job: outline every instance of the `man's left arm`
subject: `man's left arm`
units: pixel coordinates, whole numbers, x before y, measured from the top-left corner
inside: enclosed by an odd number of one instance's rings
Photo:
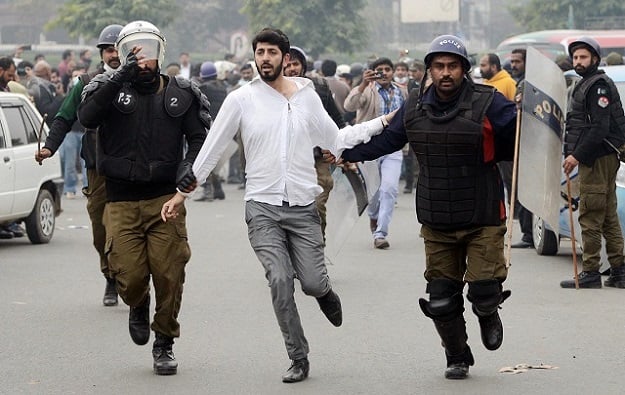
[[[208,126],[201,119],[198,115],[199,111],[199,107],[197,103],[193,103],[190,107],[185,117],[183,125],[185,137],[188,144],[188,149],[184,161],[191,163],[194,161],[198,154],[207,135]]]
[[[408,141],[406,135],[406,131],[403,120],[405,103],[395,114],[392,119],[380,134],[373,136],[368,142],[354,146],[353,148],[344,150],[341,155],[342,159],[349,162],[356,162],[376,159],[381,156],[395,152],[403,148]],[[380,119],[376,118],[370,122]]]
[[[515,103],[507,99],[499,92],[495,92],[492,102],[486,112],[486,116],[493,129],[495,148],[495,156],[497,160],[513,160],[515,139],[516,137],[516,124],[517,112]]]

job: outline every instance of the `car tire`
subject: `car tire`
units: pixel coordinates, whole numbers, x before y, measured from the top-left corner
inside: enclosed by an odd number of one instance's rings
[[[49,242],[52,238],[54,232],[56,215],[55,208],[55,203],[52,195],[47,189],[41,189],[39,193],[33,210],[25,220],[26,229],[29,240],[34,244],[44,244]]]
[[[553,255],[557,254],[559,246],[559,240],[556,233],[546,227],[546,223],[538,216],[534,215],[533,218],[532,235],[536,252],[540,255]]]

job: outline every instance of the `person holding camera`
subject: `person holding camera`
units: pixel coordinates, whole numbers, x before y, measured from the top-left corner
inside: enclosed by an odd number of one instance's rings
[[[621,147],[625,142],[625,116],[618,91],[613,81],[598,67],[601,60],[601,51],[598,42],[590,37],[582,37],[568,45],[568,49],[576,73],[582,77],[573,90],[566,124],[564,172],[569,175],[574,168],[578,167],[580,193],[579,222],[581,229],[583,252],[583,269],[578,278],[579,288],[602,288],[600,271],[601,261],[602,238],[605,238],[606,250],[611,269],[609,278],[603,284],[610,287],[625,288],[624,243],[617,213],[616,178],[620,163],[613,147]],[[560,285],[564,288],[575,288],[575,280],[563,280]]]
[[[392,61],[387,58],[379,58],[372,63],[369,69],[364,71],[362,82],[356,87],[351,90],[344,103],[345,111],[356,111],[356,123],[367,121],[382,115],[388,114],[400,108],[404,103],[407,97],[406,88],[393,81],[394,69]],[[370,220],[370,227],[374,241],[374,248],[381,249],[387,249],[390,245],[387,239],[389,227],[398,193],[403,156],[402,149],[377,159],[380,171],[380,187],[371,200],[367,209]]]

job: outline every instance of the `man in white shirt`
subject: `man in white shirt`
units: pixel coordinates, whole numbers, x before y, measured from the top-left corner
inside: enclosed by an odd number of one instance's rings
[[[211,131],[191,169],[179,175],[185,192],[194,189],[196,184],[205,180],[238,130],[245,148],[246,168],[245,218],[251,245],[265,269],[271,292],[274,309],[292,365],[282,378],[283,382],[292,383],[306,379],[309,371],[308,348],[294,298],[294,278],[299,279],[303,292],[316,298],[323,312],[331,323],[338,328],[342,323],[342,311],[339,297],[332,289],[324,261],[323,238],[315,198],[323,189],[318,185],[314,163],[313,148],[317,146],[327,150],[326,155],[340,156],[342,150],[370,140],[372,136],[380,133],[393,114],[339,130],[325,110],[309,79],[297,77],[284,77],[283,70],[290,58],[288,37],[278,29],[265,28],[253,40],[255,63],[260,76],[227,96],[212,126]],[[163,205],[162,214],[163,220],[175,217],[187,193],[179,193]]]
[[[191,75],[191,68],[190,55],[186,52],[182,52],[179,57],[180,73],[180,75],[187,79],[190,79]]]

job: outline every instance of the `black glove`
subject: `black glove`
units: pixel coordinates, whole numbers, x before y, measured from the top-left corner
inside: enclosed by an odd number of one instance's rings
[[[112,75],[110,79],[114,82],[120,84],[133,80],[137,76],[139,72],[138,61],[136,54],[134,52],[130,52],[126,59],[126,63],[118,70]]]
[[[183,161],[179,166],[177,171],[176,184],[178,189],[183,192],[191,192],[195,187],[196,182],[196,178],[192,170],[192,163]]]

